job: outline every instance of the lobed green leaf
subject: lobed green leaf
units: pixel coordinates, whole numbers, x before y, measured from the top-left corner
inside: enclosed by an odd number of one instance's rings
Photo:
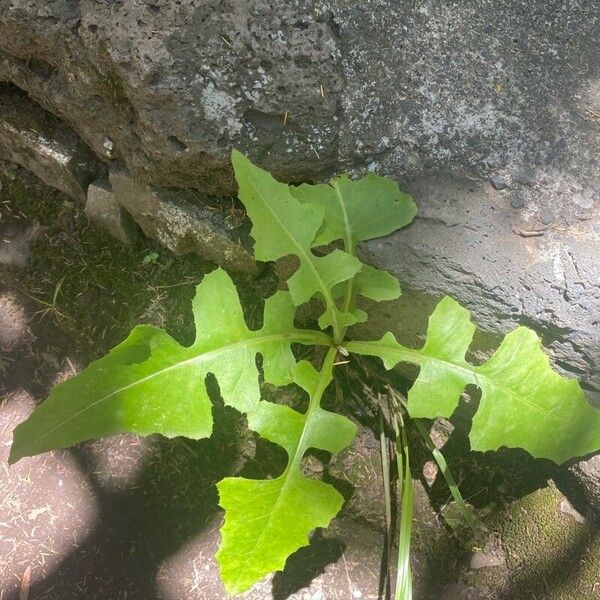
[[[476,385],[481,391],[481,399],[471,427],[470,438],[472,450],[495,450],[502,446],[524,448],[534,457],[550,459],[557,463],[596,451],[600,446],[600,411],[590,405],[577,381],[565,378],[553,371],[536,334],[526,327],[520,327],[507,335],[491,358],[482,365],[473,365],[464,358],[472,340],[475,329],[467,310],[446,296],[438,305],[430,318],[426,341],[420,350],[411,349],[398,343],[390,332],[378,341],[352,341],[345,346],[353,353],[379,356],[389,370],[402,361],[420,366],[419,375],[408,395],[408,409],[412,417],[434,418],[438,416],[449,417],[457,407],[461,394],[467,385]]]
[[[306,184],[290,188],[291,193],[304,204],[319,204],[325,209],[325,222],[314,241],[313,246],[326,245],[338,239],[344,240],[347,251],[351,252],[355,249],[358,242],[385,236],[409,224],[418,212],[416,206],[410,195],[400,191],[396,181],[371,173],[360,179],[354,181],[346,176],[340,176],[333,179],[327,184],[312,185]]]
[[[361,179],[354,181],[345,176],[336,177],[327,184],[314,185],[304,184],[297,187],[290,187],[290,193],[305,205],[318,204],[325,209],[324,223],[313,242],[313,246],[326,245],[339,239],[343,240],[346,252],[355,255],[358,242],[384,236],[405,226],[412,221],[417,211],[416,205],[410,196],[400,191],[397,182],[374,174],[369,174]],[[366,321],[366,314],[354,311],[352,305],[353,295],[361,295],[376,301],[392,300],[400,297],[400,285],[396,278],[388,273],[362,263],[361,269],[347,285],[338,285],[334,291],[336,297],[346,294],[344,311],[354,315],[354,322]]]
[[[211,404],[205,384],[206,374],[216,375],[225,403],[243,412],[255,410],[259,403],[260,395],[255,356],[262,353],[265,380],[276,385],[291,383],[297,365],[290,346],[294,342],[304,344],[329,344],[329,338],[321,332],[296,329],[293,324],[294,308],[288,293],[279,292],[265,302],[264,325],[260,330],[250,331],[246,325],[235,286],[225,271],[219,269],[205,277],[199,285],[192,305],[196,329],[196,340],[190,347],[184,347],[162,330],[149,326],[137,326],[129,337],[104,357],[90,364],[84,371],[54,388],[46,401],[36,408],[30,417],[15,429],[10,458],[11,464],[23,457],[58,448],[67,447],[84,440],[129,432],[145,435],[159,433],[168,437],[181,436],[197,439],[209,436],[212,430]]]
[[[342,326],[352,315],[343,314],[333,301],[332,288],[337,284],[350,279],[361,269],[361,263],[357,258],[345,252],[338,250],[324,257],[317,257],[311,250],[312,243],[323,222],[325,211],[323,207],[316,204],[302,204],[292,196],[287,185],[276,181],[269,173],[252,164],[244,155],[235,150],[232,153],[232,162],[239,187],[239,197],[245,206],[252,223],[251,235],[255,241],[254,246],[255,257],[261,261],[270,261],[291,255],[298,256],[301,265],[287,283],[295,304],[299,305],[318,294],[322,298],[326,308],[326,324],[332,326],[335,337],[339,337]]]
[[[410,196],[399,191],[397,182],[372,174],[355,182],[344,176],[333,179],[329,184],[290,186],[278,182],[267,172],[255,166],[240,153],[233,150],[232,161],[239,186],[239,196],[246,208],[253,225],[251,234],[255,241],[254,251],[257,260],[268,261],[295,254],[300,260],[300,266],[287,283],[296,306],[317,295],[321,296],[327,308],[319,320],[320,328],[333,327],[335,341],[340,342],[346,327],[367,319],[366,312],[354,308],[353,300],[356,293],[376,301],[396,299],[400,294],[400,285],[392,275],[362,263],[354,255],[359,241],[386,235],[410,222],[416,213],[416,207]],[[338,239],[344,240],[345,251],[335,250],[323,257],[314,254],[310,248],[330,243]],[[346,296],[340,308],[334,301],[342,296]]]
[[[347,418],[324,410],[320,406],[321,396],[331,380],[335,350],[330,348],[322,370],[318,373],[306,360],[298,363],[295,381],[311,396],[307,413],[302,414],[288,407],[261,401],[257,410],[248,416],[248,426],[266,439],[283,447],[290,459],[283,474],[273,480],[254,480],[237,477],[224,479],[218,485],[221,506],[225,509],[225,521],[221,529],[222,541],[217,556],[222,579],[228,592],[232,594],[243,592],[271,572],[283,569],[288,556],[299,548],[308,544],[309,533],[317,527],[326,527],[342,506],[343,498],[330,484],[304,477],[300,471],[301,461],[307,449],[314,448],[336,453],[350,444],[356,432],[356,426]]]

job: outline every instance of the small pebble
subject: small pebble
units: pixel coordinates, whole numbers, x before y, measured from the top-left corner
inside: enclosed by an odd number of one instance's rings
[[[435,481],[438,473],[438,469],[437,464],[433,461],[427,461],[423,466],[423,476],[428,486],[431,487]]]
[[[497,556],[491,553],[483,552],[477,552],[472,555],[470,563],[470,568],[474,570],[485,568],[499,567],[505,565],[505,559],[501,556]]]
[[[537,179],[536,172],[533,168],[525,166],[519,169],[514,175],[514,180],[521,184],[530,186],[535,184]]]
[[[493,188],[499,191],[505,189],[509,187],[510,183],[507,178],[501,175],[495,174],[489,175],[489,179]]]
[[[556,216],[553,210],[549,208],[543,208],[540,213],[540,220],[544,225],[548,225],[555,221],[556,217]]]
[[[578,512],[567,499],[561,499],[560,510],[563,514],[567,514],[574,518],[578,523],[583,524],[586,522],[585,517]]]
[[[524,195],[520,193],[517,193],[511,196],[510,205],[513,208],[517,209],[522,208],[525,204],[525,199]]]

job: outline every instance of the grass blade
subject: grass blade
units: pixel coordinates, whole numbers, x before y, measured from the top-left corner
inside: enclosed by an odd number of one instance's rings
[[[451,494],[463,519],[470,529],[476,534],[478,529],[478,521],[464,500],[450,469],[442,453],[436,446],[433,440],[420,419],[413,419],[413,422],[429,450],[432,454],[447,484]],[[406,408],[406,399],[395,390],[388,386],[389,393]]]
[[[410,563],[410,552],[413,510],[413,490],[412,479],[410,470],[408,441],[402,416],[398,410],[393,421],[396,437],[396,451],[398,478],[401,489],[401,502],[399,532],[396,587],[395,592],[395,600],[412,600],[412,571]]]
[[[383,413],[380,408],[379,415],[379,428],[381,455],[381,463],[384,492],[384,499],[386,527],[385,567],[383,570],[383,580],[381,584],[380,593],[384,594],[387,599],[389,596],[389,587],[392,557],[392,492],[390,478],[390,461],[388,443],[388,439],[385,432],[384,418]]]

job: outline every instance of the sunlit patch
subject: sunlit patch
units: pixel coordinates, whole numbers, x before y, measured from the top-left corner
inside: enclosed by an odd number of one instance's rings
[[[289,558],[284,571],[269,575],[254,585],[250,590],[236,597],[247,600],[257,600],[265,598],[309,598],[313,600],[324,600],[330,598],[359,598],[374,600],[378,598],[379,573],[382,539],[382,535],[371,528],[355,522],[347,518],[342,517],[335,520],[328,530],[313,536],[310,546],[302,548]],[[214,557],[220,540],[219,529],[221,519],[214,516],[202,532],[171,557],[164,561],[159,568],[156,580],[160,600],[179,600],[183,598],[194,598],[210,600],[225,600],[229,598],[220,580],[218,568]]]
[[[13,294],[0,294],[0,349],[5,350],[10,350],[21,341],[30,336],[28,324],[28,318],[25,309],[16,299]]]
[[[146,438],[130,434],[125,434],[91,441],[86,444],[86,449],[93,456],[94,474],[98,483],[108,491],[118,491],[130,487],[140,475],[157,445],[157,438]]]
[[[82,473],[76,461],[65,451],[53,452],[30,458],[26,458],[9,468],[7,462],[13,428],[30,414],[35,404],[34,399],[23,390],[9,394],[0,405],[0,589],[10,596],[18,590],[26,579],[26,570],[30,568],[31,585],[52,573],[63,559],[82,543],[96,526],[99,514],[99,505],[87,480]]]
[[[35,223],[29,226],[24,229],[20,226],[12,223],[4,224],[0,231],[0,264],[21,268],[25,267],[29,258],[29,248],[30,244],[35,238],[40,230],[39,225]]]
[[[221,518],[215,517],[207,525],[194,539],[182,547],[177,553],[166,560],[160,565],[157,575],[157,587],[161,590],[160,598],[167,600],[177,600],[190,597],[220,600],[228,597],[220,580],[215,556],[220,538],[218,531],[221,522]]]

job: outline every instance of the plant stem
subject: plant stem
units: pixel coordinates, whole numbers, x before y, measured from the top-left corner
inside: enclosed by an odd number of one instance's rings
[[[346,282],[346,289],[342,307],[342,311],[345,313],[350,312],[354,307],[355,296],[353,282],[354,284],[354,276]],[[356,256],[356,245],[353,245],[349,240],[345,239],[344,240],[345,251],[352,256]],[[341,339],[336,343],[340,344],[344,340],[348,326],[344,326],[340,331]]]
[[[309,429],[306,425],[309,422],[316,410],[320,405],[321,399],[326,388],[330,381],[337,352],[337,347],[329,347],[319,372],[319,382],[314,394],[310,398],[308,407],[305,413],[305,424],[295,452],[291,457],[285,472],[288,473],[294,468],[298,468],[307,448],[305,442]]]

